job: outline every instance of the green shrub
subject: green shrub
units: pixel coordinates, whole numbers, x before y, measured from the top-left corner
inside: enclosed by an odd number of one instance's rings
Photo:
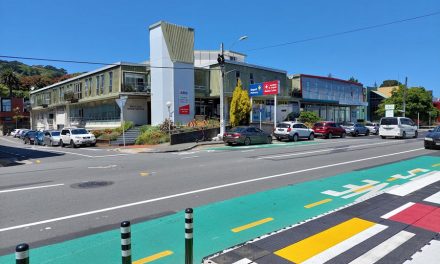
[[[122,125],[121,126],[114,129],[114,131],[119,132],[120,134],[124,131],[122,130],[126,131],[134,127],[134,123],[131,121],[124,121]]]
[[[141,129],[142,133],[140,134],[136,140],[136,144],[140,145],[145,144],[149,144],[151,145],[165,143],[165,142],[169,142],[169,134],[160,130],[160,128],[155,126],[143,126]]]
[[[94,130],[90,132],[97,138],[99,138],[103,133],[103,131],[101,130]]]
[[[305,111],[301,112],[299,116],[299,120],[303,123],[308,127],[312,127],[314,124],[315,123],[321,120],[320,117],[314,112]]]

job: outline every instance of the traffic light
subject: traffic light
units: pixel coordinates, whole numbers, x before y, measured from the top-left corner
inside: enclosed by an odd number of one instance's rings
[[[224,55],[218,54],[218,56],[217,60],[219,64],[219,65],[223,66],[225,63]]]

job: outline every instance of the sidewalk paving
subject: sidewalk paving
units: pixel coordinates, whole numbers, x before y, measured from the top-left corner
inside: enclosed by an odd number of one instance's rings
[[[124,147],[120,147],[113,149],[120,152],[132,154],[143,153],[161,153],[178,152],[190,150],[195,148],[199,146],[204,146],[224,144],[224,141],[207,141],[205,142],[197,142],[199,143],[194,142],[186,143],[171,145],[169,143],[165,143],[156,145],[133,145]]]

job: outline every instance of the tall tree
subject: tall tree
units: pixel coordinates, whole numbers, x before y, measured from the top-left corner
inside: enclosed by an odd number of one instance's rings
[[[352,76],[351,78],[350,76],[350,79],[348,81],[356,83],[359,83],[358,79],[357,79]]]
[[[250,99],[247,90],[242,89],[242,84],[240,80],[238,80],[237,85],[234,90],[231,103],[230,110],[230,125],[235,126],[240,125],[248,123],[249,117],[251,110]]]
[[[13,89],[18,89],[20,84],[18,77],[15,74],[12,70],[8,69],[9,70],[5,70],[0,76],[0,82],[7,86],[9,89],[9,96],[12,97],[13,95]]]
[[[402,84],[399,81],[395,80],[384,80],[382,84],[381,83],[380,87],[384,87],[397,86]]]
[[[413,120],[417,120],[418,112],[420,116],[420,120],[429,121],[430,115],[434,118],[438,116],[439,112],[433,105],[432,100],[432,95],[431,91],[427,91],[424,87],[412,87],[406,90],[405,103],[406,104],[405,111],[406,111],[405,116],[412,118]],[[385,104],[395,104],[395,115],[399,116],[403,115],[403,95],[405,90],[404,85],[399,85],[398,89],[393,90],[391,97],[384,99],[382,103],[379,105],[379,109],[375,112],[380,116],[384,116],[385,112]]]

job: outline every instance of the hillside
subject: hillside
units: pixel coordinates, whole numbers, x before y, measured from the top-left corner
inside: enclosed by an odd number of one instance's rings
[[[38,75],[45,76],[51,78],[57,78],[67,74],[66,70],[62,68],[57,68],[53,66],[49,65],[28,65],[18,61],[10,61],[0,60],[0,73],[7,69],[12,69],[16,74],[24,76],[31,76]]]

